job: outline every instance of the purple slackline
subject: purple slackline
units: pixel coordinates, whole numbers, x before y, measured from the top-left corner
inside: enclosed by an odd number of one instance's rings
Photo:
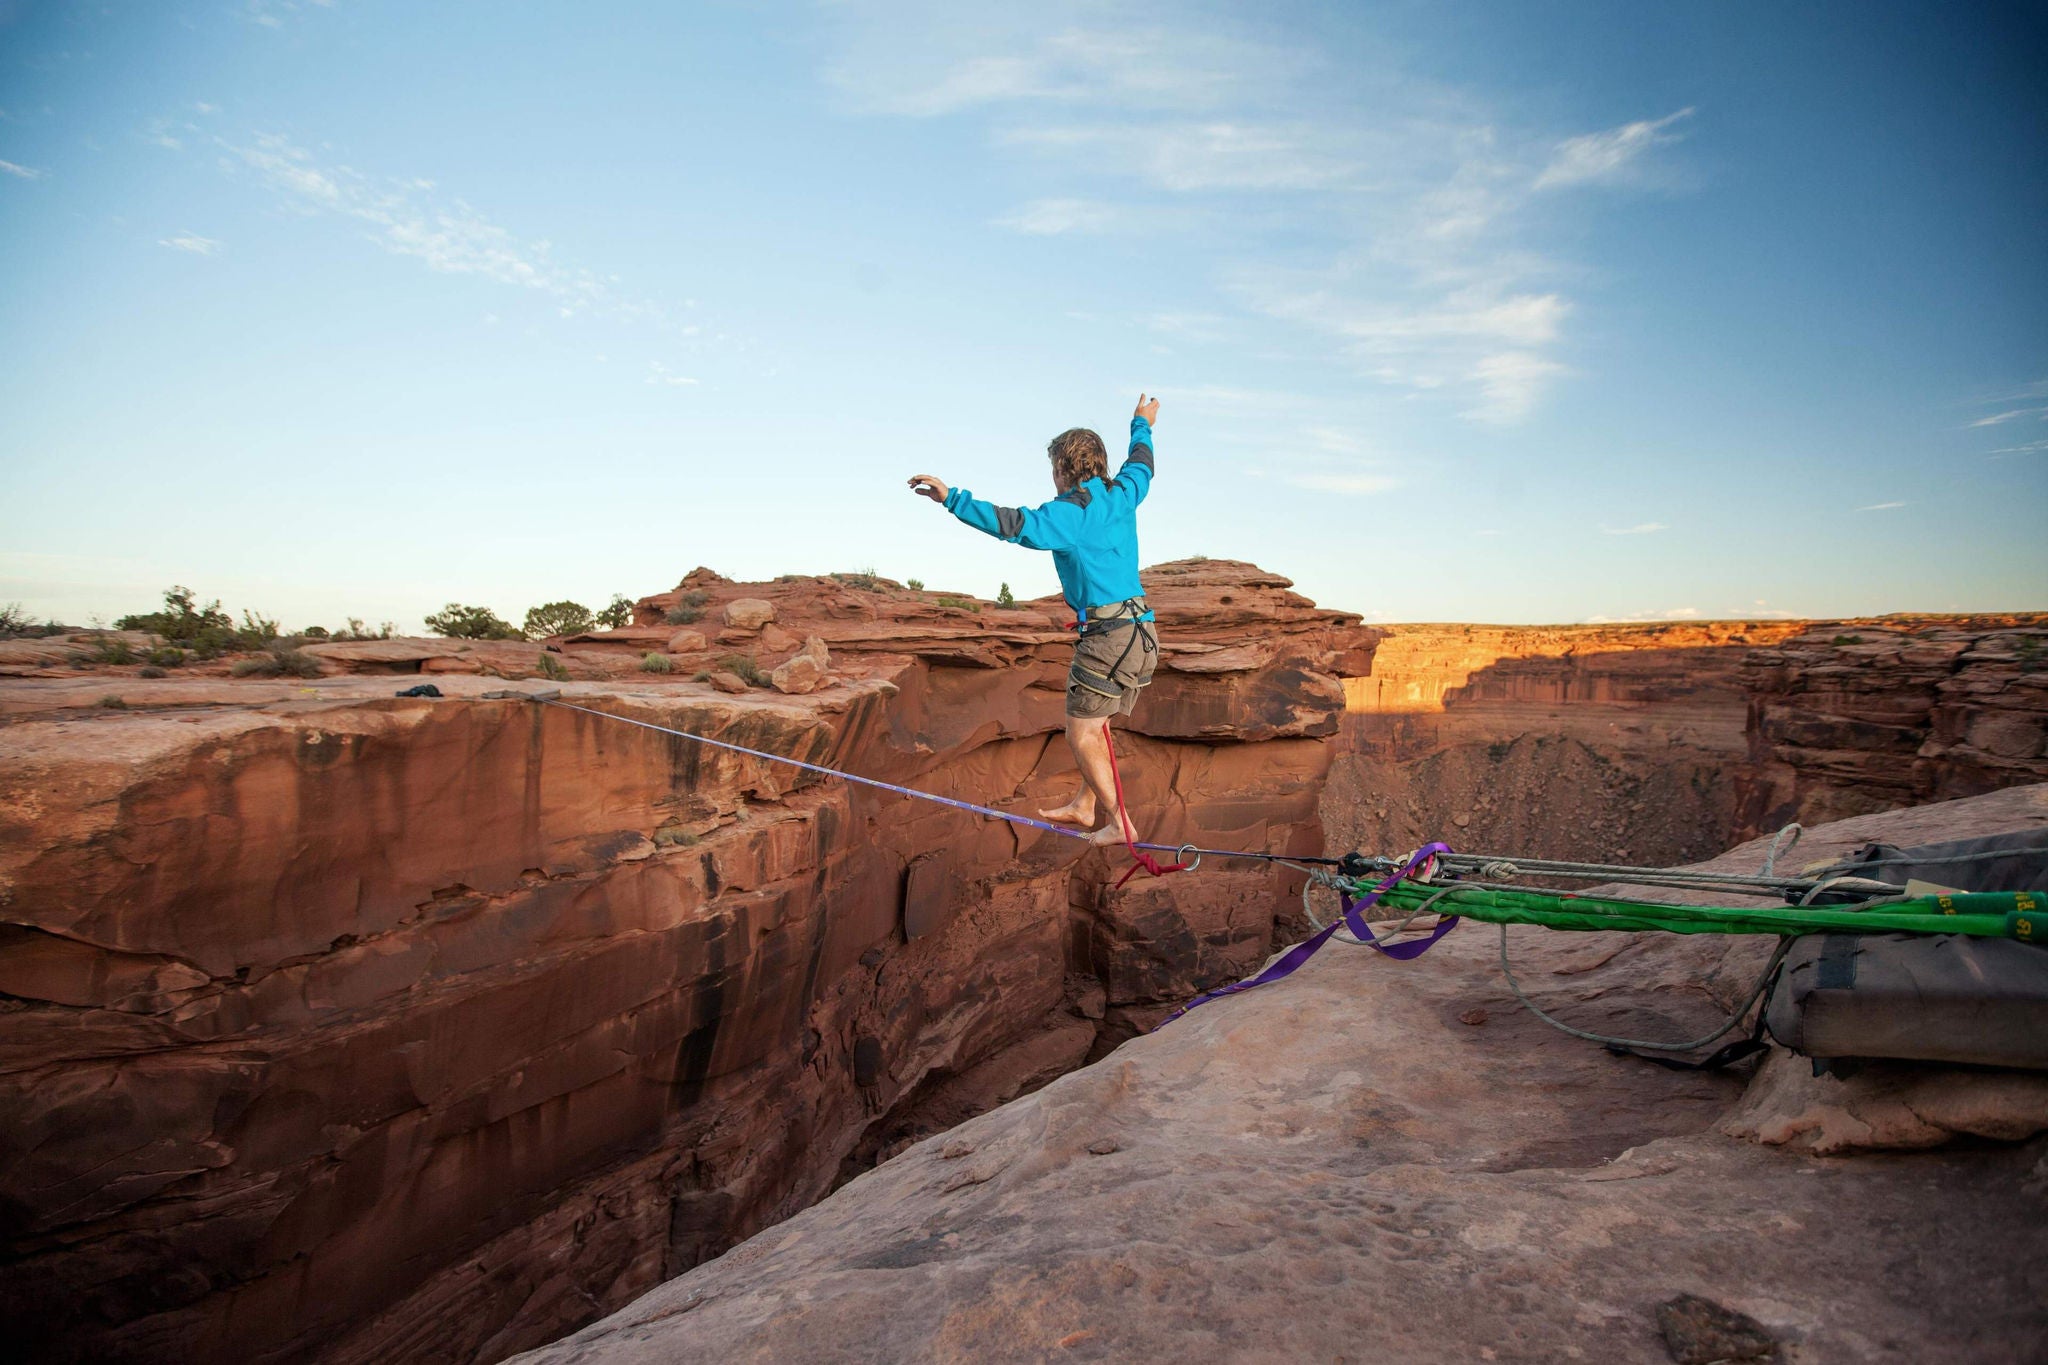
[[[1254,977],[1215,988],[1187,1002],[1161,1022],[1161,1028],[1208,1001],[1268,984],[1290,975],[1313,957],[1341,926],[1350,929],[1356,939],[1392,959],[1406,961],[1421,956],[1460,922],[1456,916],[1441,919],[1435,929],[1422,939],[1385,944],[1371,932],[1360,912],[1375,904],[1384,893],[1436,856],[1453,852],[1448,845],[1438,842],[1422,846],[1399,868],[1354,902],[1349,895],[1342,895],[1342,914],[1338,919],[1293,948]]]

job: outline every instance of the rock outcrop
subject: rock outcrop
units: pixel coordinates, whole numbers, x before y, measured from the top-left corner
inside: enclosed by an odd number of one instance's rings
[[[1059,732],[1068,641],[1050,604],[967,609],[869,580],[735,584],[699,571],[674,593],[641,602],[633,628],[540,644],[368,641],[319,647],[337,677],[267,680],[106,673],[11,680],[0,688],[0,1296],[15,1350],[61,1361],[487,1361],[550,1339],[799,1209],[884,1155],[1058,1075],[1264,954],[1299,882],[1256,863],[1115,890],[1122,853],[834,781],[553,705],[483,698],[505,676],[561,676],[562,701],[1023,812],[1065,798],[1075,779]],[[1118,741],[1133,805],[1154,839],[1300,854],[1321,848],[1315,808],[1342,710],[1342,676],[1368,667],[1373,634],[1248,565],[1199,561],[1148,573],[1166,644],[1159,679]],[[756,602],[829,673],[798,697],[750,683],[779,666],[761,619],[756,650],[677,655],[669,675],[640,672],[645,654],[693,645],[668,618],[696,612],[730,631],[761,615]],[[396,699],[391,675],[428,671],[445,699]]]
[[[1334,945],[1286,982],[1215,1002],[1026,1097],[908,1149],[814,1207],[557,1344],[519,1359],[531,1365],[644,1365],[679,1360],[1591,1360],[2028,1361],[2038,1359],[2048,1322],[2033,1270],[2048,1249],[2048,1099],[2036,1086],[1992,1126],[2001,1140],[1912,1153],[1823,1157],[1718,1131],[1746,1089],[1739,1074],[1666,1071],[1553,1031],[1518,1007],[1500,979],[1494,929],[1469,924],[1412,964]],[[1511,929],[1516,972],[1540,1003],[1582,1027],[1655,1037],[1696,1036],[1747,993],[1769,945],[1743,938],[1558,933]],[[2048,788],[2032,787],[1813,829],[1801,853],[1828,857],[1872,839],[1911,843],[2048,823]],[[1758,840],[1718,863],[1753,870],[1765,849]]]
[[[2048,615],[1890,617],[1859,621],[1689,622],[1548,627],[1405,625],[1385,627],[1370,671],[1345,683],[1351,712],[1326,803],[1334,840],[1370,849],[1402,849],[1443,836],[1466,848],[1665,865],[1706,857],[1729,841],[1798,821],[1811,823],[2048,780]]]

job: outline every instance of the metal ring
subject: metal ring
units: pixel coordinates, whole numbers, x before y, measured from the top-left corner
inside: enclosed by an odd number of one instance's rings
[[[1185,844],[1176,849],[1176,860],[1181,861],[1187,852],[1194,851],[1194,862],[1183,862],[1183,870],[1193,871],[1200,866],[1202,851],[1192,844]]]

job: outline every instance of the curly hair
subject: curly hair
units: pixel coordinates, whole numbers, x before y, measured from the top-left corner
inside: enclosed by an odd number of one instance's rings
[[[1049,443],[1048,452],[1052,462],[1055,481],[1062,490],[1076,487],[1090,478],[1107,479],[1107,454],[1102,438],[1092,430],[1077,428],[1062,432]]]

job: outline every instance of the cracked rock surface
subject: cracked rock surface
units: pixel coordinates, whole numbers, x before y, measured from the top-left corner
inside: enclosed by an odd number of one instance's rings
[[[519,1358],[527,1365],[645,1365],[673,1361],[1645,1361],[1722,1358],[1815,1362],[2034,1361],[2048,1332],[2041,1267],[2048,1254],[2048,1106],[2007,1133],[2030,1140],[1829,1156],[1729,1135],[1716,1124],[1746,1090],[1741,1075],[1669,1072],[1553,1032],[1514,1005],[1494,968],[1494,931],[1470,924],[1413,964],[1334,946],[1286,982],[1216,1002],[1032,1094],[901,1153],[809,1210],[555,1345]],[[1743,993],[1768,947],[1744,938],[1568,934],[1513,930],[1516,966],[1539,1002],[1584,1026],[1665,1038],[1699,1030]],[[1816,859],[1876,837],[1910,842],[2048,821],[2048,789],[2032,787],[1816,828],[1800,849]],[[1729,853],[1726,865],[1755,868],[1762,842]]]

